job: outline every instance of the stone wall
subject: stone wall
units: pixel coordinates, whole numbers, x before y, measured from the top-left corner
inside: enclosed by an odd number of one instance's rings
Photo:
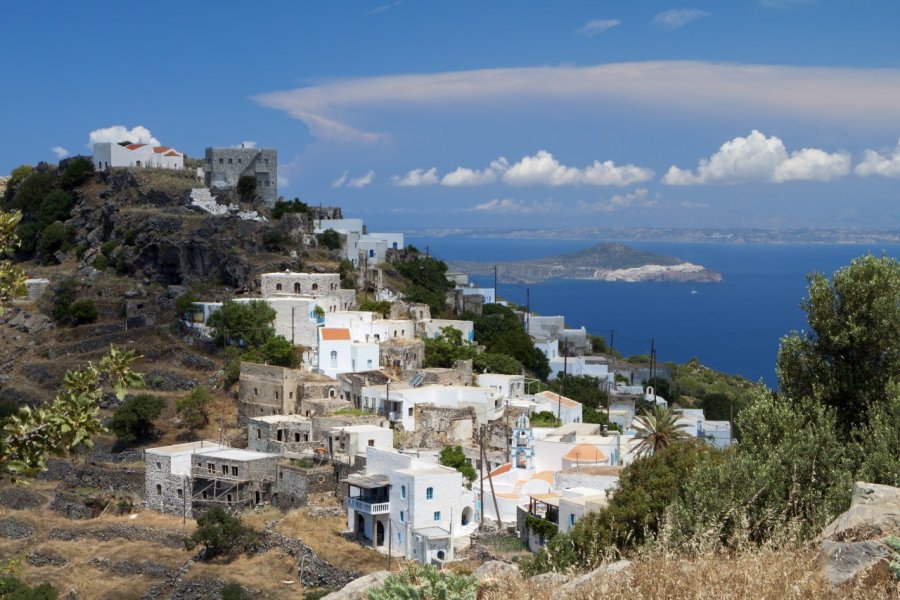
[[[193,515],[190,497],[191,491],[191,482],[188,476],[175,475],[171,474],[171,468],[170,457],[148,453],[146,457],[144,498],[146,507],[157,512],[174,515],[184,516],[189,518]]]
[[[384,367],[397,368],[403,371],[420,369],[424,360],[424,342],[421,340],[389,340],[379,344],[379,363]]]
[[[459,409],[439,407],[428,405],[416,405],[414,411],[416,418],[416,432],[429,431],[438,434],[453,443],[473,444],[476,419],[475,410],[471,407]]]
[[[313,437],[312,420],[301,421],[289,420],[273,423],[260,420],[250,420],[248,427],[248,449],[256,451],[282,454],[286,452],[300,453],[318,445]]]
[[[302,372],[280,367],[246,362],[242,362],[239,383],[238,406],[238,422],[245,425],[248,417],[292,413],[297,400],[296,396],[302,375]]]
[[[313,295],[339,292],[341,288],[340,275],[336,273],[311,273],[285,272],[283,273],[266,273],[261,275],[261,293],[263,297],[268,297],[286,294],[294,294]]]

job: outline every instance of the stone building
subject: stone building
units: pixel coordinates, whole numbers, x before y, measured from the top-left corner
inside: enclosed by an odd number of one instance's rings
[[[221,450],[228,447],[209,441],[200,441],[149,449],[144,452],[145,472],[145,484],[144,497],[147,508],[161,513],[189,517],[193,515],[193,505],[191,499],[191,476],[194,457]]]
[[[203,509],[218,505],[228,510],[251,508],[261,504],[271,502],[273,490],[277,480],[277,468],[281,458],[280,454],[257,452],[231,448],[226,448],[200,456],[194,455],[192,467],[192,494],[194,510]]]
[[[290,453],[300,453],[311,450],[321,444],[316,440],[313,434],[313,423],[311,419],[298,415],[267,415],[248,419],[248,449],[260,452],[268,452],[281,454]]]
[[[247,418],[274,415],[307,414],[311,409],[307,406],[308,402],[324,398],[338,398],[342,390],[339,382],[318,374],[276,366],[242,362],[238,396],[238,418],[240,423],[246,423]]]
[[[321,302],[323,310],[330,312],[352,310],[356,305],[356,291],[352,289],[345,289],[341,287],[340,275],[336,273],[297,273],[289,271],[261,274],[261,293],[264,298],[271,298],[288,295],[302,295],[317,298],[334,298],[336,301]]]
[[[383,342],[379,344],[379,364],[385,368],[390,369],[397,369],[402,372],[411,370],[420,369],[424,360],[424,342],[418,339],[414,340],[392,339]]]
[[[267,205],[273,206],[278,197],[277,188],[277,151],[273,149],[242,148],[220,148],[208,147],[205,151],[204,173],[207,187],[211,189],[235,189],[241,177],[248,176],[254,177],[257,182],[257,195]]]

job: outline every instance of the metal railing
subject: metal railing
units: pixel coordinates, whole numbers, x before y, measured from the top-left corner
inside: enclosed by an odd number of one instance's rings
[[[374,504],[363,501],[356,498],[351,497],[347,499],[347,507],[362,513],[373,515],[389,513],[390,511],[390,502],[376,503]]]

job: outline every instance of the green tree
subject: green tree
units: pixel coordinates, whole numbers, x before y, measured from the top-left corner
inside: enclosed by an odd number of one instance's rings
[[[587,407],[594,408],[605,407],[608,401],[608,393],[606,389],[606,382],[596,377],[584,375],[569,375],[564,378],[558,377],[547,384],[546,388],[578,402]]]
[[[474,355],[473,362],[473,368],[477,371],[483,373],[510,374],[521,374],[524,369],[523,365],[513,357],[503,354],[487,352]]]
[[[489,304],[484,306],[482,315],[472,317],[474,323],[475,337],[485,348],[487,352],[507,355],[517,360],[528,370],[540,379],[546,379],[550,372],[549,364],[546,355],[535,347],[530,337],[525,331],[520,321],[513,311],[507,307],[499,304]]]
[[[428,368],[449,368],[454,366],[457,361],[474,359],[478,350],[472,345],[465,342],[462,338],[462,334],[458,329],[444,326],[441,330],[442,336],[435,338],[424,339],[424,356],[423,365]]]
[[[261,346],[257,349],[251,349],[246,352],[245,359],[250,361],[291,368],[296,368],[301,364],[295,347],[287,339],[279,335],[270,338]]]
[[[870,254],[853,260],[850,265],[835,272],[831,280],[818,273],[809,276],[808,296],[800,305],[807,314],[811,331],[807,333],[792,332],[782,340],[777,360],[777,370],[781,391],[791,399],[814,398],[835,409],[840,422],[847,426],[842,430],[849,434],[852,426],[866,422],[869,408],[887,402],[891,385],[900,382],[900,263],[889,257],[876,257]]]
[[[251,175],[244,175],[239,178],[236,189],[241,200],[245,202],[251,202],[255,199],[257,190],[257,179]]]
[[[74,325],[78,325],[95,322],[98,317],[98,310],[93,300],[83,298],[74,301],[69,307],[68,312],[69,321]]]
[[[272,218],[278,220],[288,213],[299,213],[311,216],[311,211],[308,205],[296,198],[291,201],[285,201],[282,199],[278,199],[275,203],[271,211]]]
[[[464,454],[462,447],[458,446],[445,446],[441,451],[439,457],[439,463],[457,470],[463,475],[466,487],[470,490],[472,484],[477,477],[477,473]]]
[[[112,347],[97,369],[91,362],[81,369],[68,371],[64,377],[63,384],[53,401],[37,408],[25,407],[7,418],[0,434],[0,477],[16,482],[22,477],[29,476],[46,469],[45,460],[48,454],[61,456],[82,446],[92,447],[94,434],[104,431],[100,418],[98,404],[102,397],[104,379],[116,389],[118,394],[124,394],[124,386],[140,386],[143,380],[141,375],[133,371],[132,364],[139,357],[131,351],[119,351]]]
[[[213,330],[213,336],[216,343],[221,346],[233,344],[254,348],[260,347],[274,335],[274,328],[272,324],[277,312],[264,301],[254,300],[246,303],[230,301],[223,302],[222,307],[211,315],[207,323]]]
[[[243,525],[239,517],[229,514],[219,506],[213,506],[202,515],[196,519],[197,527],[193,534],[185,539],[185,547],[190,551],[198,545],[203,545],[205,558],[209,558],[232,549],[246,547],[255,537],[253,531]]]
[[[546,411],[540,411],[532,414],[530,418],[530,422],[533,427],[560,427],[562,423],[552,412]]]
[[[208,424],[209,419],[208,414],[208,408],[211,401],[211,393],[208,387],[203,384],[192,389],[186,396],[176,401],[176,409],[178,414],[189,429],[194,430],[198,429]]]
[[[359,306],[359,310],[362,311],[374,312],[380,314],[385,318],[389,317],[391,309],[391,303],[388,301],[380,301],[365,299]]]
[[[69,242],[72,236],[72,232],[65,226],[61,222],[57,221],[48,225],[41,231],[38,244],[38,248],[42,261],[46,264],[52,264],[57,262],[55,253],[60,250],[67,250],[69,246]]]
[[[317,239],[320,245],[330,250],[336,250],[341,249],[342,243],[340,234],[333,229],[327,229],[317,236]]]
[[[428,304],[431,310],[431,314],[435,317],[446,312],[446,292],[453,288],[453,284],[446,277],[447,267],[444,262],[430,257],[417,256],[409,260],[396,264],[397,269],[409,282],[403,289],[404,298],[411,302],[419,302]]]
[[[673,411],[657,404],[648,412],[636,417],[632,425],[637,432],[635,438],[640,441],[631,451],[637,456],[652,455],[677,441],[689,438],[689,434],[678,425],[679,411]]]
[[[353,265],[352,262],[346,259],[342,259],[339,265],[339,269],[338,269],[341,281],[341,287],[344,289],[356,289],[356,269]]]
[[[57,600],[58,596],[58,591],[51,585],[47,583],[40,584],[34,587],[28,585],[13,575],[2,575],[0,578],[0,597],[4,600]]]
[[[71,190],[77,187],[86,181],[94,174],[95,170],[93,162],[88,158],[82,156],[78,156],[68,160],[64,169],[60,176],[60,186],[65,190]]]
[[[11,213],[0,212],[0,314],[2,314],[4,306],[13,298],[25,294],[25,273],[13,265],[9,257],[17,245],[15,231],[21,219],[21,214],[17,212]]]
[[[70,218],[74,201],[69,193],[60,189],[55,189],[44,196],[36,212],[35,217],[39,227],[44,228],[57,221],[61,222]]]
[[[110,431],[114,433],[120,443],[126,446],[132,446],[138,443],[151,439],[155,431],[154,420],[159,417],[165,405],[165,401],[161,398],[146,394],[139,394],[125,400],[121,406],[116,410],[109,424]]]

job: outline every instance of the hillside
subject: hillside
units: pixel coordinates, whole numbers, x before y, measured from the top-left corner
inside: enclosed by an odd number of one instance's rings
[[[584,250],[540,259],[495,263],[504,282],[515,283],[537,283],[551,279],[582,279],[606,281],[628,281],[715,282],[721,281],[721,274],[674,257],[642,251],[617,243],[599,243]],[[495,264],[457,261],[449,263],[450,269],[478,276],[492,275]]]

